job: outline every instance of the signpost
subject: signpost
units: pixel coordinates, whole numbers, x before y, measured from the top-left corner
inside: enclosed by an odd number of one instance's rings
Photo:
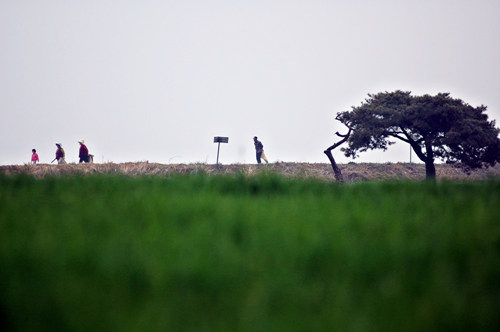
[[[218,143],[217,159],[217,163],[216,165],[218,169],[219,152],[220,148],[220,143],[228,143],[228,137],[221,137],[217,136],[215,137],[214,138],[214,143]]]

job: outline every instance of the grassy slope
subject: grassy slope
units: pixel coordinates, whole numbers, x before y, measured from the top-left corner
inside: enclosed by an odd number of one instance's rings
[[[492,330],[500,323],[497,314],[500,304],[500,210],[500,183],[362,183],[347,185],[332,185],[311,180],[291,180],[264,173],[258,177],[203,176],[156,178],[88,177],[34,179],[23,177],[0,178],[0,315],[7,319],[7,328],[26,330],[117,331],[157,330],[319,331],[331,330],[352,331]]]
[[[47,164],[15,166],[0,166],[0,174],[10,175],[25,174],[40,178],[48,176],[69,175],[87,175],[104,174],[111,175],[118,174],[130,176],[162,176],[176,174],[195,174],[200,172],[211,175],[218,174],[235,175],[239,174],[254,175],[263,171],[271,171],[288,177],[313,178],[329,181],[335,181],[331,165],[324,163],[290,163],[280,162],[267,165],[245,164],[219,165],[219,168],[212,164],[162,164],[143,162],[117,164],[113,163],[99,164],[79,164],[53,165]],[[390,163],[383,164],[371,163],[350,164],[340,165],[346,182],[355,182],[371,180],[425,180],[425,168],[424,164]],[[500,178],[500,165],[490,168],[476,170],[469,174],[462,172],[459,168],[445,164],[437,164],[436,168],[438,180],[471,180],[475,181],[496,178]]]

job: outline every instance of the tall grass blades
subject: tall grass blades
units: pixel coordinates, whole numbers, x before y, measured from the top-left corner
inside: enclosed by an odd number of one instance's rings
[[[200,174],[165,178],[108,176],[65,177],[36,179],[29,177],[0,177],[0,319],[4,331],[305,331],[494,331],[500,324],[500,183],[362,183],[339,185],[308,179],[290,179],[267,173],[257,175],[211,176]]]

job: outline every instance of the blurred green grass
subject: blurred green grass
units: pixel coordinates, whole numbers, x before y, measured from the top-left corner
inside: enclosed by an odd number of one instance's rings
[[[500,324],[500,182],[469,183],[381,182],[338,185],[307,179],[286,179],[270,172],[255,176],[209,176],[201,174],[188,176],[130,178],[118,176],[67,177],[36,179],[29,177],[0,177],[0,320],[4,322],[0,329],[16,331],[166,331],[469,331],[494,331]]]

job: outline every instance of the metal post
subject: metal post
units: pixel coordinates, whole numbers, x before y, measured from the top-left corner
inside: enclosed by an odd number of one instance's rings
[[[220,146],[220,142],[218,142],[218,146],[217,157],[216,167],[219,168],[218,164],[219,154]]]

